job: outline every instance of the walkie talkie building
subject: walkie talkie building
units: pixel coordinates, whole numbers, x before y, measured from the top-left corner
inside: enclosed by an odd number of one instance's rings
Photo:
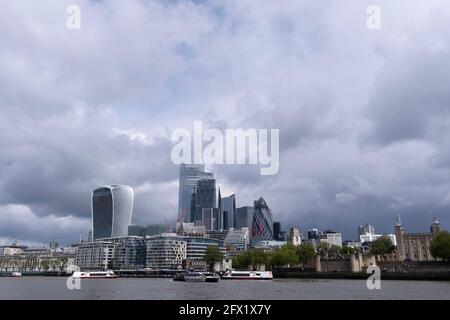
[[[93,191],[92,196],[92,220],[93,240],[112,237],[124,237],[128,235],[128,227],[131,223],[132,213],[133,209],[134,193],[131,187],[124,185],[113,185],[101,187]]]

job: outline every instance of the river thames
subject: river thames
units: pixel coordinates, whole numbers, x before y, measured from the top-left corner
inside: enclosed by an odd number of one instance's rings
[[[360,299],[364,300],[387,299],[450,299],[450,282],[438,281],[406,281],[382,280],[380,289],[368,290],[365,280],[316,280],[294,279],[277,279],[270,281],[245,281],[223,280],[217,283],[206,283],[176,282],[169,279],[158,279],[138,278],[81,280],[81,289],[68,290],[66,284],[66,278],[48,277],[23,277],[21,278],[0,278],[0,299],[32,299],[45,300],[52,299],[77,300],[82,299],[93,300],[130,299],[137,300],[141,299],[184,300],[213,300],[217,299],[224,300],[269,300],[286,299],[290,300],[321,299],[331,300],[340,299]]]

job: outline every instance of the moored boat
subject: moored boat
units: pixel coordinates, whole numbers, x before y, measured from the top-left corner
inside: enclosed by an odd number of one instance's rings
[[[219,275],[215,274],[217,273],[209,272],[203,272],[202,274],[206,277],[205,280],[205,282],[218,282],[220,279]]]
[[[188,272],[184,274],[184,277],[185,281],[192,282],[205,282],[206,280],[206,276],[200,272]]]
[[[88,279],[95,279],[104,278],[106,279],[115,278],[119,277],[111,270],[107,270],[105,271],[77,271],[72,274],[73,278]]]
[[[232,271],[228,270],[222,277],[222,279],[227,280],[271,280],[273,279],[273,275],[271,271]]]
[[[13,277],[21,277],[22,276],[21,272],[12,272],[11,275]]]

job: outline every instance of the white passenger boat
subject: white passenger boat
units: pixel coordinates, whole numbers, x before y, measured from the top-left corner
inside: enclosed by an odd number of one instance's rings
[[[271,271],[232,271],[228,270],[222,277],[222,279],[227,280],[271,280],[273,279],[273,275]]]
[[[11,275],[13,277],[21,277],[22,276],[21,272],[12,272]]]
[[[118,276],[111,270],[107,270],[105,271],[77,271],[72,274],[73,278],[87,279],[110,278],[117,278]]]
[[[200,272],[188,272],[184,274],[184,277],[185,281],[190,282],[205,282],[206,280],[206,276]]]

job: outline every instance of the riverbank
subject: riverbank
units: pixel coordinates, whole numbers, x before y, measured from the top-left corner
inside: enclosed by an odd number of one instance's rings
[[[279,271],[273,271],[274,278],[285,279],[343,279],[350,280],[354,279],[356,280],[367,279],[369,276],[369,274],[362,272],[358,272],[354,273],[350,272],[301,272]],[[381,279],[388,280],[409,280],[432,281],[450,281],[450,273],[435,272],[425,273],[412,273],[390,272],[381,272]]]

